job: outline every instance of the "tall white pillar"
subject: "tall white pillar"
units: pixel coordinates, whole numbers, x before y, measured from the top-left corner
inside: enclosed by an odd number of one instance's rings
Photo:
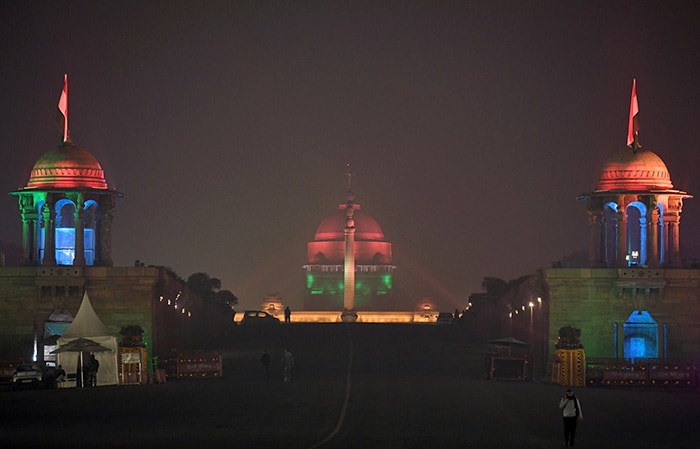
[[[342,320],[348,322],[353,322],[357,320],[357,315],[355,311],[355,262],[354,239],[355,230],[354,215],[354,203],[349,199],[346,209],[346,224],[344,230],[345,243],[344,266],[344,308],[342,316]]]

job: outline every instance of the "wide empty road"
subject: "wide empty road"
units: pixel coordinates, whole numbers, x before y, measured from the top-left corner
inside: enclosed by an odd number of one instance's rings
[[[484,346],[466,341],[449,325],[348,324],[295,324],[251,329],[239,326],[209,348],[220,348],[224,355],[224,375],[221,379],[180,381],[138,386],[118,386],[76,390],[0,391],[0,446],[5,447],[101,448],[122,447],[184,448],[189,447],[306,448],[563,448],[562,423],[557,404],[565,388],[531,382],[487,381],[484,376]],[[695,448],[700,434],[700,395],[697,390],[674,390],[578,388],[585,419],[579,426],[576,446],[586,448]],[[291,383],[282,382],[281,353],[288,346],[295,356],[295,365]],[[272,355],[271,379],[266,380],[259,358],[263,348]]]

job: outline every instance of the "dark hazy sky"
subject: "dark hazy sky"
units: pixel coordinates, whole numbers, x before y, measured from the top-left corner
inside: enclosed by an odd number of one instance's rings
[[[695,2],[585,1],[323,2],[161,2],[5,1],[0,4],[0,130],[3,134],[0,193],[26,185],[33,163],[60,140],[55,115],[65,72],[69,75],[70,129],[75,144],[90,151],[102,164],[109,184],[127,195],[117,202],[113,239],[115,265],[132,265],[135,260],[172,267],[182,278],[203,270],[240,297],[242,307],[256,308],[266,292],[279,292],[292,308],[301,306],[306,248],[320,222],[344,199],[345,163],[352,163],[357,199],[393,243],[398,282],[407,292],[407,307],[423,294],[431,295],[447,310],[463,305],[470,293],[481,291],[483,276],[514,279],[588,247],[587,216],[578,195],[593,190],[602,164],[611,155],[625,148],[631,85],[636,76],[640,111],[640,142],[665,160],[676,188],[700,195],[698,124],[700,117],[700,9]],[[686,201],[680,230],[683,257],[700,257],[700,199]],[[21,224],[16,198],[0,195],[0,240],[4,246],[21,243]]]

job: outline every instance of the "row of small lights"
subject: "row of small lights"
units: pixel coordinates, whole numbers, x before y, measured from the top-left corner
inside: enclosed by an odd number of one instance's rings
[[[509,318],[513,318],[513,314],[518,315],[518,314],[520,310],[516,309],[513,311],[509,312],[508,316]],[[529,301],[528,306],[529,308],[533,309],[535,304],[533,301]],[[538,296],[537,300],[538,306],[541,306],[542,302],[542,298]],[[522,311],[526,311],[526,307],[527,306],[523,305],[521,307]]]
[[[182,292],[180,290],[174,300],[172,300],[168,298],[167,301],[167,306],[173,306],[175,310],[178,310],[178,301],[180,297]],[[188,318],[191,317],[191,311],[186,310],[186,309],[187,308],[183,307],[179,310],[181,310],[181,314],[186,315]],[[159,299],[160,302],[165,302],[165,298],[161,295]]]

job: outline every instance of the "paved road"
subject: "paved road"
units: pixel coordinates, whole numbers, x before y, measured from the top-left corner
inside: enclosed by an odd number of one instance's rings
[[[562,448],[561,420],[557,406],[563,388],[531,382],[495,382],[484,379],[482,346],[465,342],[448,326],[417,325],[323,324],[291,324],[269,329],[247,330],[239,327],[216,345],[224,350],[224,375],[222,379],[177,381],[154,385],[105,387],[79,390],[0,392],[0,446],[5,447],[136,447],[224,447],[324,449],[353,448]],[[695,448],[700,434],[700,394],[693,390],[638,390],[590,388],[578,390],[586,420],[579,426],[577,448]],[[291,383],[282,382],[280,360],[285,345],[293,351],[296,363]],[[263,349],[267,349],[273,357],[272,378],[266,381],[258,358]]]

